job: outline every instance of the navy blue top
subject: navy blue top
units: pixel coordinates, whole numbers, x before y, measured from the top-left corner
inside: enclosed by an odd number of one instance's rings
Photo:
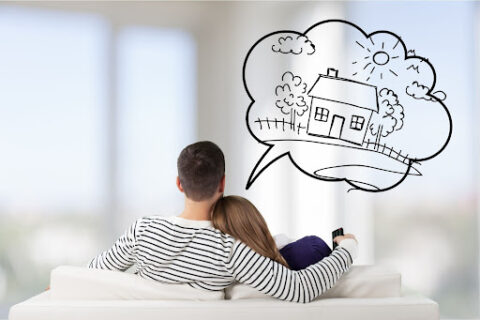
[[[280,250],[281,255],[282,255],[292,270],[299,270],[307,268],[309,266],[318,262],[324,258],[330,255],[332,251],[328,245],[319,237],[315,236],[306,236],[298,240],[287,245]]]

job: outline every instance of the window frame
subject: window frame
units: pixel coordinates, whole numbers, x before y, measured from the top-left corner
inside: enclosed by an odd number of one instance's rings
[[[365,117],[357,115],[352,115],[351,118],[350,125],[350,129],[352,129],[358,131],[362,131],[364,127],[365,121]]]
[[[315,110],[314,120],[322,122],[327,122],[329,117],[329,111],[328,109],[323,107],[317,106]]]

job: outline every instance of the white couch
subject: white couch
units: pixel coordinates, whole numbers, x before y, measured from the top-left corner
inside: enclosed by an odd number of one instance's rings
[[[80,319],[96,320],[115,319],[156,320],[160,319],[235,320],[245,319],[252,320],[269,318],[277,320],[305,319],[366,320],[435,320],[439,319],[438,304],[429,299],[413,293],[407,293],[401,290],[400,274],[374,266],[355,266],[337,282],[336,286],[314,301],[308,304],[300,304],[276,300],[243,285],[237,284],[230,287],[223,292],[210,292],[194,289],[186,285],[170,285],[142,279],[133,274],[64,266],[51,271],[51,289],[12,307],[9,314],[9,320],[61,320]]]

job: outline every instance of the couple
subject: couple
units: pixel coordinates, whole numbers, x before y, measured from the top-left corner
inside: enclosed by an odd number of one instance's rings
[[[154,216],[140,218],[116,241],[112,247],[95,258],[89,264],[89,268],[95,268],[124,271],[135,265],[135,273],[141,277],[168,283],[185,283],[195,288],[215,291],[222,290],[236,281],[246,284],[268,295],[282,300],[306,303],[311,301],[333,286],[338,279],[350,268],[357,251],[357,243],[355,237],[349,234],[335,238],[338,246],[326,256],[305,257],[305,250],[294,250],[288,255],[282,256],[274,241],[263,218],[256,208],[246,199],[235,196],[223,197],[225,182],[225,166],[224,155],[217,145],[211,142],[205,141],[192,144],[183,149],[177,161],[178,170],[177,185],[178,189],[185,194],[185,209],[179,216],[166,217]],[[292,270],[288,264],[294,262],[296,258],[312,260],[314,263],[300,270]]]

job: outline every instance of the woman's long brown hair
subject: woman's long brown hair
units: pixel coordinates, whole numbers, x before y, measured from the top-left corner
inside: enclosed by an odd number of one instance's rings
[[[280,253],[263,217],[254,205],[246,199],[238,196],[227,196],[219,199],[214,208],[212,218],[212,223],[215,228],[241,241],[258,253],[282,264],[287,267],[289,267],[287,263]]]

